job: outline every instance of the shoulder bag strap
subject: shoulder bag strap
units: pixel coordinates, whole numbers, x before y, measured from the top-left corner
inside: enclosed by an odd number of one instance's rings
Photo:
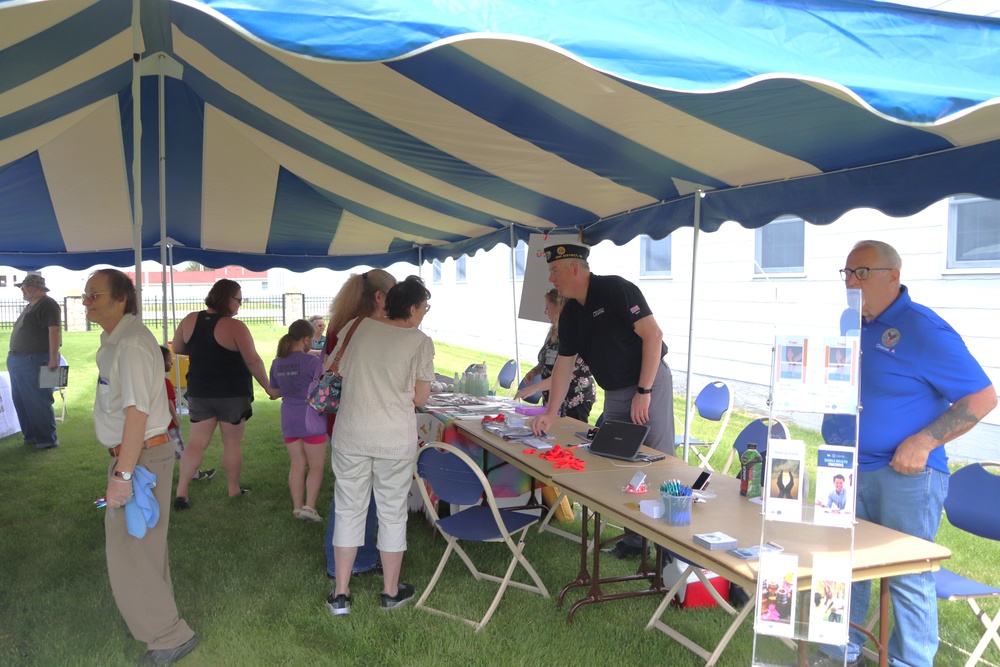
[[[332,371],[336,374],[338,374],[339,368],[339,364],[353,335],[360,324],[367,317],[358,317],[351,326],[346,335],[343,343],[329,368]]]

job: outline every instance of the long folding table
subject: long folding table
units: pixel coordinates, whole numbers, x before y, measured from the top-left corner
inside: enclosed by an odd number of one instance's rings
[[[712,551],[693,542],[693,533],[721,531],[737,539],[741,547],[759,544],[762,524],[761,506],[739,495],[739,481],[719,474],[713,477],[710,489],[716,497],[693,506],[690,526],[675,527],[640,512],[636,506],[641,499],[659,499],[659,486],[666,479],[677,479],[690,486],[701,471],[669,456],[665,464],[647,470],[648,492],[643,497],[622,492],[634,472],[627,470],[605,470],[581,473],[552,475],[552,481],[571,497],[595,512],[594,543],[600,540],[600,515],[604,516],[677,554],[683,559],[709,569],[751,591],[756,591],[757,560],[743,560],[724,551]],[[865,521],[858,521],[855,532],[853,555],[853,581],[881,579],[881,615],[878,638],[880,666],[887,664],[886,648],[888,635],[888,576],[939,570],[941,561],[950,557],[950,549]],[[741,612],[724,606],[735,618],[713,649],[703,648],[660,619],[677,589],[686,582],[679,580],[646,626],[659,629],[705,660],[706,666],[714,665],[741,623],[756,607],[756,594]],[[786,552],[800,554],[837,553],[821,542],[821,531],[808,524],[788,522],[780,540]],[[800,591],[811,585],[811,560],[800,559],[799,575]],[[594,569],[598,568],[600,550],[595,548]]]

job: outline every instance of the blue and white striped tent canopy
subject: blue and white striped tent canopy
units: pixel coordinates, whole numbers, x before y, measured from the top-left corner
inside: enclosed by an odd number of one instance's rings
[[[903,216],[953,193],[1000,197],[1000,21],[903,7],[867,0],[470,0],[459,2],[394,0],[0,0],[0,264],[22,268],[132,264],[136,244],[145,259],[159,259],[161,238],[170,237],[176,261],[264,268],[344,268],[460,255],[542,231],[580,230],[587,241],[626,241],[643,232],[658,239],[694,221],[694,193],[702,189],[701,227],[711,231],[729,219],[754,228],[786,213],[823,225],[862,205]],[[140,55],[141,232],[133,237],[133,51]],[[160,81],[163,101],[165,230],[160,228]],[[142,9],[134,30],[133,6]]]

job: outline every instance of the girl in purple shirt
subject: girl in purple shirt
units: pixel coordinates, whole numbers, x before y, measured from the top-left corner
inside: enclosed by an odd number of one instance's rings
[[[270,368],[270,383],[272,388],[277,389],[282,399],[281,414],[282,433],[290,459],[288,482],[294,507],[293,517],[306,521],[319,522],[323,520],[314,508],[321,487],[327,449],[326,416],[308,407],[306,402],[311,385],[322,375],[323,369],[319,357],[309,354],[315,329],[307,320],[297,320],[290,325],[288,332],[279,340],[276,356]]]

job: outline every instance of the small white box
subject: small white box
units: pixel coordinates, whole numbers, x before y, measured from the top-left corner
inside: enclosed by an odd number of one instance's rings
[[[663,505],[661,501],[657,500],[641,500],[639,504],[642,513],[655,519],[659,519],[662,515],[663,511]]]

